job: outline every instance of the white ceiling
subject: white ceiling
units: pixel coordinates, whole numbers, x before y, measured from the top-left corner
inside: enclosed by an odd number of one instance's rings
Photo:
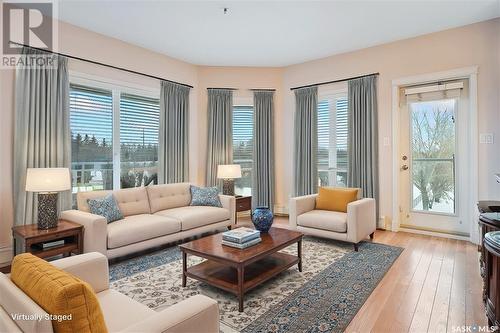
[[[59,18],[63,21],[195,64],[220,66],[284,66],[354,50],[477,22],[500,16],[500,0],[454,1],[450,0],[434,1],[411,1],[407,0],[393,1],[215,1],[143,1],[125,0],[103,1],[65,0],[59,2]],[[229,7],[229,14],[223,14],[223,7]]]

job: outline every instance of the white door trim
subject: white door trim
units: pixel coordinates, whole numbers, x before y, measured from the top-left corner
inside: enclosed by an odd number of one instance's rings
[[[399,141],[400,125],[399,98],[399,87],[404,85],[423,84],[440,80],[461,79],[469,79],[469,125],[468,150],[470,154],[468,169],[468,180],[466,185],[462,189],[463,193],[468,193],[468,200],[469,204],[466,208],[465,218],[469,219],[470,231],[469,241],[477,244],[479,240],[479,232],[475,221],[477,220],[476,205],[478,198],[478,149],[477,106],[477,82],[478,66],[472,66],[452,70],[425,74],[406,77],[392,80],[392,134],[393,138],[392,142],[393,164],[393,196],[392,219],[392,231],[397,231],[400,229],[399,212],[400,189],[399,178],[399,155],[400,145]]]

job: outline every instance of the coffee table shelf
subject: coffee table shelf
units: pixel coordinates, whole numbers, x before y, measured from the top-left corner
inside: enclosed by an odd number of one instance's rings
[[[278,252],[268,256],[245,267],[243,287],[243,292],[246,292],[293,266],[299,263],[299,258],[285,253]],[[233,267],[218,263],[214,261],[207,260],[203,262],[188,268],[186,272],[187,276],[207,283],[232,293],[238,295],[238,276],[237,269]]]
[[[280,273],[297,264],[300,273],[302,269],[302,233],[291,230],[276,228],[271,228],[269,232],[261,234],[261,243],[242,250],[222,245],[222,234],[212,235],[180,245],[183,261],[182,287],[186,286],[187,277],[201,281],[232,293],[238,297],[239,311],[243,312],[243,301],[244,293],[261,284]],[[201,263],[190,267],[187,266],[187,254],[207,259]],[[297,256],[284,253],[278,251],[297,243]]]

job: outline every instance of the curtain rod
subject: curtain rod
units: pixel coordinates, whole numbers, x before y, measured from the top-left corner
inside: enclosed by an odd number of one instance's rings
[[[177,84],[191,88],[195,88],[193,86],[186,84],[166,79],[152,75],[120,67],[103,63],[96,61],[79,57],[61,53],[43,49],[24,44],[19,43],[11,41],[9,43],[41,51],[77,60],[87,62],[98,65],[115,69],[119,70],[138,75],[144,76],[155,79],[169,82]]]
[[[379,75],[378,71],[377,73],[374,73],[368,74],[352,77],[341,79],[330,81],[312,84],[296,87],[290,88],[290,90],[294,90],[304,88],[322,85],[335,83],[352,80],[355,79],[366,77],[374,75]]]
[[[276,89],[267,89],[253,88],[255,89],[250,89],[248,90],[255,91],[276,91]]]
[[[237,88],[225,88],[223,87],[219,88],[209,87],[211,88],[207,88],[207,90],[221,89],[222,90],[240,90]],[[253,89],[249,89],[247,90],[254,91],[276,91],[276,89],[265,89],[255,88]]]

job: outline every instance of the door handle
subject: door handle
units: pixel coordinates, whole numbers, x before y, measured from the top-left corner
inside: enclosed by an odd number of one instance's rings
[[[408,166],[405,164],[400,168],[403,170],[408,170]]]

